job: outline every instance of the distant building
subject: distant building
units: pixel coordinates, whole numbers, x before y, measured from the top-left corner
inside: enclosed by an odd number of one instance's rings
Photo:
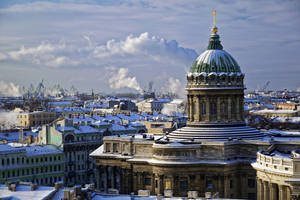
[[[20,113],[17,118],[17,119],[22,127],[26,127],[39,126],[53,122],[59,115],[59,113],[54,112],[38,111],[34,111],[36,112]]]
[[[38,146],[23,146],[22,144],[14,143],[8,144],[0,144],[0,183],[4,184],[5,182],[10,181],[19,180],[27,182],[31,182],[36,183],[42,185],[52,185],[58,181],[63,181],[64,175],[64,164],[65,162],[63,152],[56,147],[52,145]]]
[[[71,107],[73,106],[73,102],[71,101],[54,101],[52,102],[48,102],[48,107],[52,108],[57,107]]]
[[[89,158],[89,153],[90,153],[102,144],[102,138],[104,133],[106,129],[95,128],[88,125],[87,122],[83,121],[74,122],[73,120],[67,119],[61,119],[57,120],[51,124],[42,126],[42,131],[39,132],[39,142],[42,144],[50,144],[55,145],[63,149],[65,164],[64,168],[65,170],[64,177],[65,185],[72,185],[89,183],[93,181],[95,169],[93,159]]]
[[[138,111],[138,108],[135,103],[130,100],[118,99],[116,100],[110,100],[108,103],[108,107],[111,108],[116,108],[120,110],[125,110],[129,111],[134,112]]]
[[[291,199],[292,195],[297,200],[300,196],[300,155],[297,151],[289,152],[281,152],[272,147],[271,151],[258,152],[256,162],[252,163],[252,165],[256,171],[257,175],[257,199],[260,200],[266,199],[279,200]]]
[[[164,106],[164,104],[168,103],[172,100],[168,99],[147,99],[143,101],[137,103],[138,111],[141,112],[161,112]]]
[[[273,110],[265,109],[263,110],[253,110],[248,113],[251,115],[259,115],[263,116],[267,118],[282,117],[298,117],[300,113],[300,111],[294,110]]]

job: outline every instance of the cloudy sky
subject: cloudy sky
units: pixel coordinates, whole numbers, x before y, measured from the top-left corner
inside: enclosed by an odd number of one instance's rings
[[[248,89],[254,89],[261,88],[266,82],[270,81],[270,89],[295,89],[300,87],[300,1],[296,0],[189,0],[146,0],[142,1],[130,0],[119,1],[115,0],[68,0],[64,1],[4,0],[0,3],[0,84],[13,84],[28,87],[30,83],[36,84],[44,78],[47,85],[59,84],[67,88],[73,85],[79,89],[88,91],[92,88],[97,91],[105,91],[116,90],[127,84],[139,90],[147,85],[149,81],[153,81],[155,90],[163,90],[173,82],[185,84],[186,73],[194,59],[206,49],[212,23],[212,10],[217,9],[217,24],[224,49],[230,53],[237,61],[246,75],[246,85]],[[122,77],[123,81],[117,82],[116,76]]]

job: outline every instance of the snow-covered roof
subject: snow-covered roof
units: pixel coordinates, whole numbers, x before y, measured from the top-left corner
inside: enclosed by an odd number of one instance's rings
[[[272,110],[265,109],[261,110],[254,110],[250,112],[257,113],[267,113],[274,114],[272,113],[276,114],[280,114],[291,113],[295,113],[298,111],[290,110]]]
[[[55,192],[55,188],[54,187],[42,186],[38,186],[36,190],[32,191],[30,185],[18,185],[15,192],[9,191],[6,185],[0,185],[0,199],[13,200],[38,200],[45,199],[53,193]]]
[[[18,141],[20,136],[19,137],[20,132],[2,132],[4,133],[0,133],[0,140],[4,140],[4,139],[8,141],[9,142],[14,142]],[[38,133],[30,131],[24,131],[23,134],[23,139],[25,139],[29,137],[29,135],[31,135],[35,138],[39,137],[38,136]]]
[[[26,153],[27,156],[35,156],[49,154],[59,154],[63,152],[57,148],[57,147],[53,145],[49,145],[41,146],[40,145],[26,146],[22,144],[18,143],[10,143],[6,144],[0,144],[0,154],[3,153],[15,153],[22,152]]]

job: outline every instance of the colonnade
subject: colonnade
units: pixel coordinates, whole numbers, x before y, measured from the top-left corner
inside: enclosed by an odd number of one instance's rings
[[[116,189],[121,193],[130,193],[131,191],[131,174],[130,170],[115,166],[98,166],[96,178],[97,181],[96,186],[97,190],[107,192],[109,188]]]
[[[289,186],[280,184],[274,183],[260,179],[257,179],[257,200],[267,200],[271,199],[274,200],[287,200],[291,199],[291,189]]]
[[[207,95],[192,95],[187,95],[188,101],[188,118],[190,122],[211,121],[222,121],[239,120],[243,120],[243,95],[219,95],[215,96]],[[221,104],[224,108],[224,110],[221,109]]]

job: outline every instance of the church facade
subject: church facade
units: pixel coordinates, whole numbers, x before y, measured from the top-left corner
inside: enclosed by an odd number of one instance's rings
[[[186,127],[181,128],[163,136],[154,136],[150,134],[146,134],[139,136],[113,136],[105,137],[103,145],[96,150],[90,155],[96,159],[97,173],[97,190],[107,192],[111,187],[122,193],[129,194],[133,191],[136,195],[139,190],[149,190],[152,195],[165,194],[176,196],[187,196],[188,191],[197,191],[198,195],[204,197],[206,192],[210,192],[213,197],[228,198],[236,198],[257,199],[257,180],[260,187],[262,179],[256,178],[256,169],[251,164],[256,161],[257,152],[266,151],[271,147],[281,151],[290,152],[299,148],[300,141],[290,140],[282,140],[278,138],[270,137],[255,129],[247,126],[244,121],[244,76],[238,64],[230,54],[224,50],[217,33],[218,28],[214,25],[207,50],[202,53],[193,64],[187,77],[188,122]],[[287,182],[283,182],[285,190],[278,199],[286,199],[292,196],[293,190],[291,185]],[[258,199],[264,199],[261,193]]]

